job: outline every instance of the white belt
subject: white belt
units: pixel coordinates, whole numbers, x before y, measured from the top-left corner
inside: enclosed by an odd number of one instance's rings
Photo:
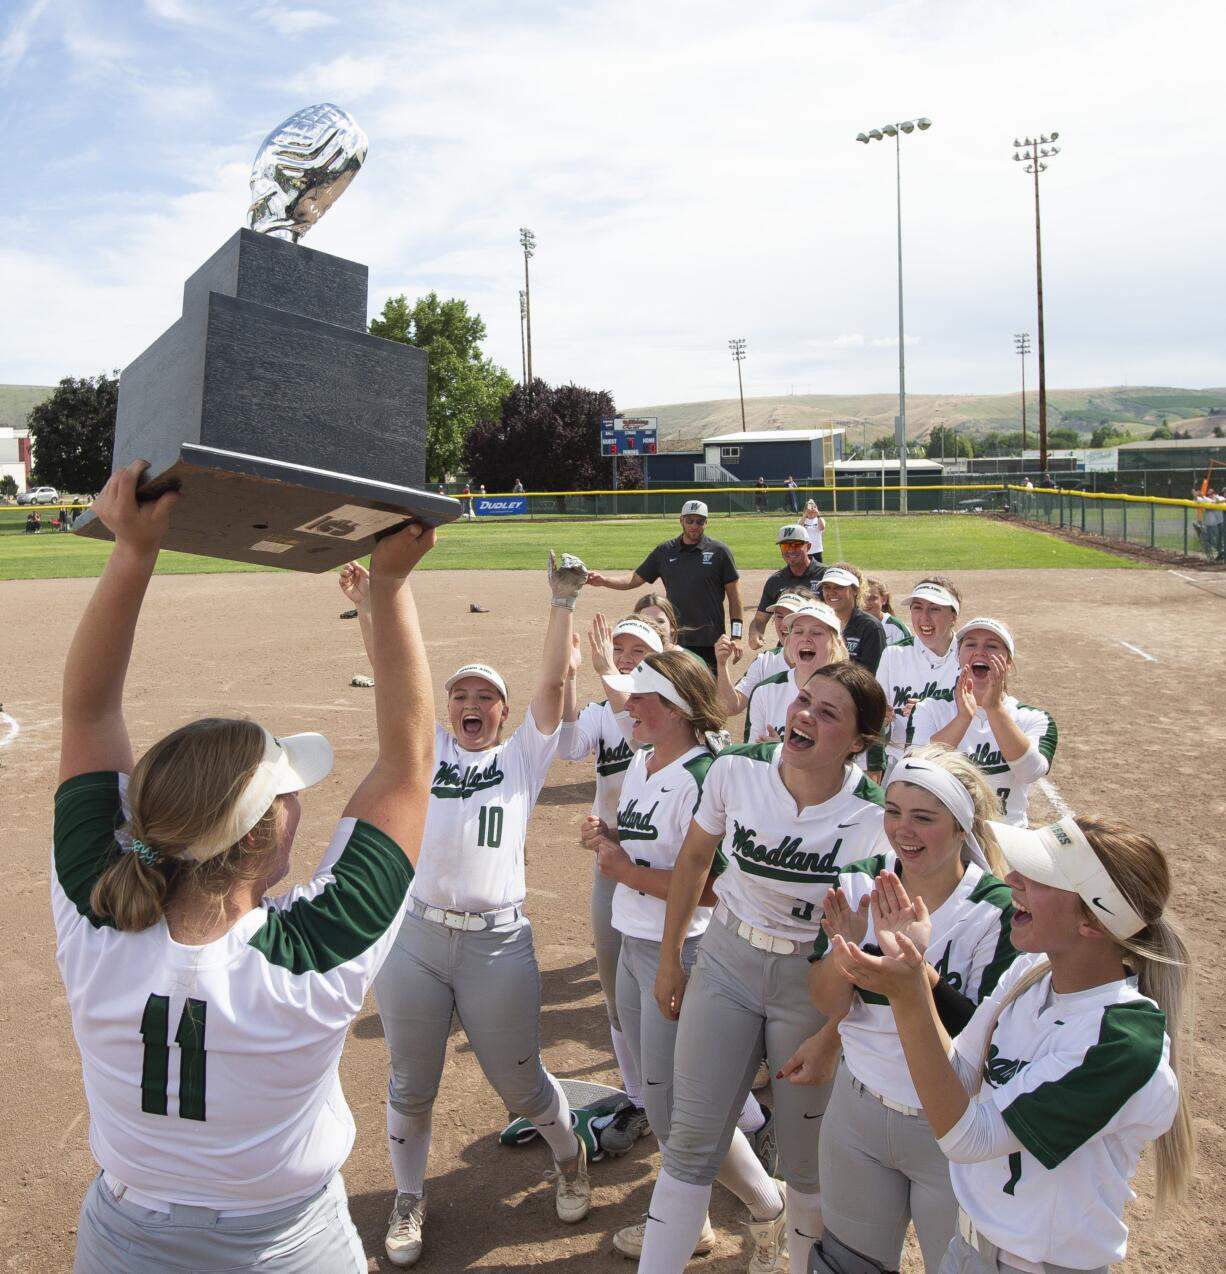
[[[739,920],[722,901],[716,906],[715,917],[755,948],[773,954],[789,955],[797,952],[802,944],[796,941],[773,936],[745,921]]]
[[[1045,1274],[1045,1266],[999,1248],[980,1233],[970,1217],[963,1209],[959,1208],[957,1219],[957,1233],[975,1251],[989,1261],[1010,1266],[1027,1274]]]
[[[854,1090],[872,1097],[887,1109],[915,1118],[924,1116],[923,1108],[915,1108],[889,1099],[873,1090],[851,1075],[851,1083]]]
[[[472,913],[429,906],[415,899],[410,899],[411,905],[415,914],[427,920],[453,929],[465,931],[478,931],[496,927],[510,922],[518,918],[521,913],[519,906],[512,906],[495,911],[480,913]]]

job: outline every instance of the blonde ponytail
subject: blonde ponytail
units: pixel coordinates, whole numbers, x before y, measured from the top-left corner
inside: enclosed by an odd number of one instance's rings
[[[945,770],[963,786],[973,803],[974,817],[971,832],[983,851],[991,873],[1002,880],[1008,871],[995,836],[988,822],[999,817],[999,801],[982,770],[965,755],[943,744],[926,744],[908,749],[907,756],[930,762]]]

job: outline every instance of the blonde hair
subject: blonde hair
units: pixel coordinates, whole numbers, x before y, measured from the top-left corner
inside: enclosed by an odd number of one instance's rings
[[[826,664],[830,665],[848,662],[850,658],[849,651],[841,634],[823,624],[823,628],[830,633],[830,643],[829,654]],[[785,649],[789,635],[792,616],[787,616],[783,645]]]
[[[661,630],[661,635],[666,645],[677,645],[681,629],[676,611],[667,597],[658,593],[652,592],[640,596],[634,603],[633,614],[638,617],[642,611],[650,606],[662,610],[671,629],[670,633]],[[644,622],[652,623],[658,630],[662,627],[655,621],[646,618]]]
[[[727,714],[720,702],[716,682],[707,665],[696,657],[682,650],[669,650],[659,654],[648,655],[644,662],[667,678],[690,706],[690,713],[684,713],[676,704],[669,704],[670,708],[687,721],[693,729],[697,740],[701,740],[708,732],[716,733],[722,729]]]
[[[874,577],[865,577],[866,592],[875,592],[881,599],[883,613],[893,615],[892,603],[889,590],[882,581]]]
[[[131,815],[122,837],[137,840],[157,857],[151,864],[136,852],[121,852],[104,870],[91,891],[90,910],[122,931],[141,931],[159,922],[173,896],[187,888],[200,894],[222,915],[226,897],[239,881],[257,879],[268,867],[271,854],[277,850],[282,825],[278,798],[250,832],[229,849],[200,863],[186,856],[185,851],[224,824],[264,755],[264,732],[254,722],[230,719],[205,719],[182,726],[154,744],[134,767],[126,793]]]
[[[1111,879],[1147,926],[1128,940],[1106,935],[1120,948],[1122,961],[1137,978],[1139,992],[1154,1001],[1165,1015],[1170,1046],[1169,1062],[1179,1084],[1178,1106],[1172,1126],[1155,1141],[1157,1199],[1160,1208],[1184,1196],[1195,1172],[1195,1140],[1185,1084],[1180,1073],[1184,1031],[1191,1040],[1194,1016],[1191,956],[1179,931],[1164,914],[1172,886],[1167,858],[1152,838],[1113,820],[1095,816],[1076,816],[1076,822]],[[1042,960],[1024,975],[999,1005],[986,1038],[978,1073],[981,1084],[993,1029],[1006,1008],[1050,972],[1050,961]],[[1098,921],[1083,904],[1084,914],[1097,925]]]
[[[989,821],[999,817],[999,805],[997,797],[983,772],[965,755],[943,744],[928,744],[908,749],[907,756],[934,764],[948,773],[964,788],[971,799],[974,811],[970,832],[983,850],[990,873],[1003,880],[1008,870],[995,836],[989,825]]]

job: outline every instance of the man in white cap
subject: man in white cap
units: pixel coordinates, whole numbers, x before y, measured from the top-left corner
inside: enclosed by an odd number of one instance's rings
[[[780,528],[775,540],[785,564],[766,579],[755,616],[749,627],[748,642],[751,650],[759,650],[762,646],[770,611],[783,593],[790,592],[811,592],[816,600],[821,600],[821,581],[825,569],[821,563],[810,559],[808,534],[800,523],[789,523]]]
[[[679,620],[679,644],[704,660],[713,671],[716,667],[714,649],[717,639],[724,634],[724,603],[726,598],[736,663],[742,656],[742,604],[739,591],[739,577],[731,550],[725,544],[706,536],[708,509],[706,503],[696,499],[685,501],[680,514],[681,535],[657,545],[636,571],[614,574],[588,573],[587,586],[632,590],[661,579]]]

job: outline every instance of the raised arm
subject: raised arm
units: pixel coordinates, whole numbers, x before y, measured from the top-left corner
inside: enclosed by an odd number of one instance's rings
[[[408,575],[435,543],[434,530],[412,523],[376,544],[371,560],[369,584],[371,656],[375,682],[375,705],[379,753],[371,770],[348,801],[343,814],[370,822],[391,837],[415,864],[419,853],[434,759],[434,704],[428,661]]]
[[[732,681],[729,670],[733,652],[733,644],[727,636],[721,635],[714,647],[716,662],[716,682],[719,701],[729,717],[734,716],[744,711],[748,703],[748,698],[738,690]]]
[[[548,575],[551,592],[551,604],[541,664],[541,673],[531,702],[532,716],[541,734],[550,735],[558,728],[563,713],[566,677],[573,651],[573,610],[578,593],[589,576],[580,560],[565,554],[559,566],[551,550]]]
[[[62,688],[62,734],[58,782],[91,771],[130,772],[134,761],[123,711],[123,695],[138,617],[177,495],[169,492],[153,503],[139,504],[136,498],[137,483],[148,463],[140,459],[113,474],[92,506],[97,517],[115,535],[115,544],[75,633],[67,655]]]

